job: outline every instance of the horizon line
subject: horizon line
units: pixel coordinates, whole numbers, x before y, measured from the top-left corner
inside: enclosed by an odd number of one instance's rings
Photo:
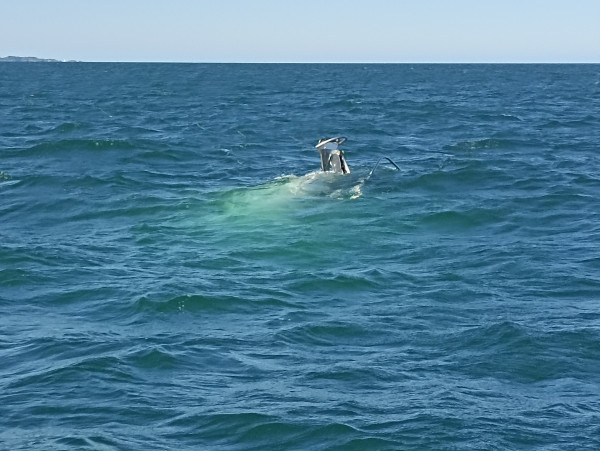
[[[600,64],[600,60],[596,61],[579,60],[567,61],[542,60],[538,61],[513,61],[509,60],[505,61],[442,61],[333,61],[237,61],[233,60],[223,61],[216,60],[198,61],[144,60],[90,60],[60,59],[28,56],[24,57],[10,55],[5,57],[0,57],[0,62],[21,62],[19,61],[2,61],[5,59],[11,58],[40,60],[38,61],[21,61],[24,62],[46,62],[69,63],[86,63],[145,64],[316,64],[327,64],[352,65],[356,64],[379,65],[399,65],[408,64],[417,65],[421,64],[426,65],[430,65],[439,64],[444,65],[457,64],[472,65],[483,64],[498,65],[502,64],[519,65],[548,64],[546,65],[559,64]]]

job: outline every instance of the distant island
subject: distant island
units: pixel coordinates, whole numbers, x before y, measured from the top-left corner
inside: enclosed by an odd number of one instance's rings
[[[26,57],[12,56],[8,56],[6,57],[0,57],[0,62],[77,62],[75,61],[62,61],[54,59],[46,59],[34,57]]]

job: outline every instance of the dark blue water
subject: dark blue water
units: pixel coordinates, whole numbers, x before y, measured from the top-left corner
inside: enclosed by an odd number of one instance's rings
[[[0,73],[0,448],[9,450],[84,449],[221,449],[225,450],[336,449],[342,450],[505,449],[596,450],[600,442],[600,65],[239,65],[2,63]],[[318,138],[347,135],[345,149],[351,175],[319,174]],[[401,170],[383,164],[370,174],[380,155],[392,158]]]

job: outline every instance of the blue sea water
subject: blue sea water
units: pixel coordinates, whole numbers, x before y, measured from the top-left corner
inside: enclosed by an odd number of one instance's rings
[[[81,449],[125,450],[174,449],[266,450],[297,449],[382,450],[503,449],[595,450],[600,448],[600,65],[345,65],[6,63],[0,65],[0,448],[14,450]],[[318,138],[347,135],[345,151],[352,173],[345,176],[319,172]],[[401,169],[383,164],[370,174],[379,157],[391,157]]]

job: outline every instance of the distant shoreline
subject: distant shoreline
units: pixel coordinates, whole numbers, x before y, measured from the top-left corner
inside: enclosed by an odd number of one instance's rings
[[[251,65],[256,64],[306,64],[327,65],[331,64],[338,65],[430,65],[598,65],[600,62],[555,62],[549,61],[545,62],[541,61],[531,62],[494,62],[490,61],[486,62],[471,62],[467,61],[459,62],[447,62],[441,61],[423,62],[425,61],[415,62],[408,61],[402,62],[370,62],[366,61],[362,62],[354,61],[343,62],[339,61],[328,62],[318,61],[300,61],[296,62],[286,61],[279,62],[273,61],[256,61],[252,62],[234,61],[92,61],[70,60],[61,60],[33,57],[8,56],[4,57],[0,57],[0,63],[7,62],[28,62],[59,63],[94,63],[129,64],[229,64],[234,65],[247,64]]]
[[[55,63],[64,62],[78,62],[76,61],[64,61],[53,59],[48,59],[33,57],[8,56],[6,57],[0,57],[0,62],[57,62]]]

